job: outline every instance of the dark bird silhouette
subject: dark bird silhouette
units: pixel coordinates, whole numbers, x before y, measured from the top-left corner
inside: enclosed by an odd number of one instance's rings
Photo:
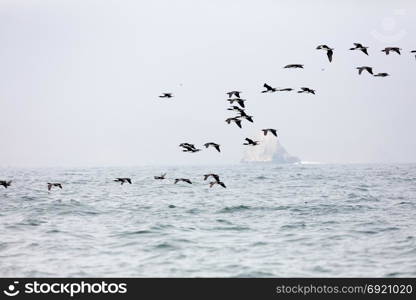
[[[190,179],[182,178],[176,178],[174,182],[174,184],[178,184],[176,183],[183,181],[181,182],[185,182],[189,184],[193,184],[192,183]]]
[[[201,151],[201,149],[197,149],[194,145],[194,144],[185,143],[181,143],[179,146],[185,149],[181,150],[184,152],[191,152],[193,153]]]
[[[241,119],[240,121],[239,117],[231,117],[233,118],[228,118],[224,121],[227,122],[229,125],[232,121],[233,122],[240,128],[242,128],[241,123]]]
[[[215,184],[217,184],[223,187],[224,188],[226,188],[226,186],[223,182],[219,181],[214,181],[209,183],[211,189]]]
[[[278,91],[277,88],[272,87],[269,85],[265,83],[264,83],[263,87],[267,89],[260,92],[264,93],[271,92],[276,92]]]
[[[268,132],[270,132],[275,136],[277,137],[277,130],[275,129],[262,129],[263,132],[265,136],[266,136]]]
[[[244,112],[240,112],[240,117],[243,118],[252,123],[254,122],[253,120],[253,116],[248,115],[243,111]]]
[[[301,90],[297,92],[300,93],[308,93],[316,95],[315,94],[315,90],[311,89],[307,87],[301,87]]]
[[[387,73],[376,73],[378,74],[374,74],[373,76],[378,77],[386,77],[390,75]]]
[[[302,64],[291,64],[284,66],[284,68],[303,68],[304,65]]]
[[[49,192],[52,188],[53,187],[57,187],[61,189],[63,188],[61,183],[47,183],[47,187]]]
[[[215,148],[218,152],[221,152],[220,147],[220,145],[216,143],[210,142],[206,143],[203,145],[207,148],[210,147],[210,146]]]
[[[10,185],[11,186],[12,181],[10,180],[11,181],[7,181],[1,180],[0,182],[0,186],[2,186],[7,189]]]
[[[127,182],[127,183],[132,184],[132,182],[130,178],[117,178],[113,181],[118,182],[122,183],[120,184],[122,185]]]
[[[208,179],[209,177],[213,177],[215,180],[215,181],[219,182],[220,180],[220,179],[219,175],[212,173],[208,173],[210,174],[206,174],[202,175],[204,176],[204,181]]]
[[[348,49],[351,50],[359,50],[366,54],[368,57],[368,53],[367,51],[368,47],[366,47],[359,43],[353,43],[355,47]]]
[[[278,91],[291,91],[294,89],[292,88],[285,88],[281,89],[278,89]]]
[[[243,143],[243,145],[250,145],[255,146],[259,144],[259,141],[255,141],[249,138],[246,138],[244,139],[248,142],[247,143]]]
[[[229,108],[226,109],[232,111],[236,111],[240,113],[244,113],[244,109],[241,108],[237,106],[233,106]]]
[[[231,91],[226,93],[230,99],[231,98],[232,98],[233,95],[238,98],[240,98],[240,95],[241,91]]]
[[[163,94],[158,97],[161,98],[172,98],[173,96],[173,94],[171,93],[163,93]]]
[[[231,105],[232,104],[235,102],[236,102],[243,108],[245,108],[245,104],[243,103],[247,100],[244,99],[237,98],[233,99],[227,99],[228,103],[229,101]]]
[[[391,51],[393,52],[396,52],[397,54],[401,55],[401,52],[400,52],[402,49],[398,47],[386,47],[385,49],[381,50],[381,52],[385,52],[386,56],[387,54],[388,56]]]
[[[163,175],[158,176],[154,176],[154,179],[159,180],[164,180],[167,174],[165,173],[161,174]]]
[[[409,52],[411,53],[416,53],[416,50],[412,50],[412,51]],[[416,56],[415,54],[415,58],[416,60]]]
[[[327,55],[329,62],[332,62],[333,52],[334,49],[329,47],[326,45],[320,45],[315,49],[320,50],[325,50],[327,53]]]
[[[355,68],[358,69],[358,74],[361,75],[364,70],[371,74],[372,75],[373,75],[373,71],[372,67],[364,66],[360,67]]]

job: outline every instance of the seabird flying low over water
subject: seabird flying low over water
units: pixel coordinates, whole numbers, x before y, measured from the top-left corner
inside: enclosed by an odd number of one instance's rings
[[[284,66],[284,68],[303,68],[304,65],[302,64],[291,64]]]
[[[117,178],[113,181],[118,182],[122,183],[120,184],[122,185],[127,182],[130,184],[132,184],[131,179],[129,178]]]
[[[325,50],[327,53],[327,55],[329,62],[332,62],[333,52],[334,49],[329,47],[326,45],[320,45],[315,49],[320,50]]]
[[[174,184],[178,184],[176,183],[183,181],[181,182],[185,182],[189,184],[193,184],[192,183],[190,179],[182,178],[176,178],[174,182]]]
[[[292,88],[285,88],[281,89],[278,89],[278,91],[291,91],[294,89]]]
[[[230,99],[231,98],[232,98],[233,95],[238,98],[240,98],[240,95],[241,91],[231,91],[226,93]]]
[[[255,146],[259,144],[259,141],[255,141],[249,138],[246,138],[244,139],[248,142],[247,143],[243,143],[243,145],[250,145]]]
[[[218,183],[220,180],[220,179],[219,175],[212,173],[208,174],[204,174],[203,177],[204,175],[204,181],[208,179],[209,177],[213,177]]]
[[[223,182],[219,181],[214,181],[209,183],[211,189],[215,184],[217,184],[223,187],[224,188],[226,188],[226,186]]]
[[[367,49],[369,48],[367,47],[366,47],[359,43],[353,43],[355,47],[348,49],[351,50],[359,50],[361,51],[367,55],[368,55]]]
[[[360,67],[355,68],[358,69],[358,74],[361,75],[364,70],[371,74],[372,76],[373,74],[373,72],[372,67],[364,66]]]
[[[402,50],[401,48],[397,47],[386,47],[385,49],[381,50],[381,52],[385,52],[386,56],[387,54],[388,56],[391,51],[395,52],[400,55],[401,55],[400,50]]]
[[[272,92],[276,92],[279,90],[276,88],[272,87],[266,83],[264,83],[263,87],[267,89],[260,92],[262,92],[263,93]]]
[[[61,189],[63,188],[61,183],[47,183],[47,187],[49,192],[52,188],[53,187],[59,187]]]
[[[206,148],[210,147],[210,146],[215,148],[218,152],[222,152],[220,150],[220,145],[216,143],[210,142],[206,143],[204,145]]]
[[[307,87],[301,87],[301,90],[297,92],[300,93],[308,93],[316,95],[315,94],[315,90],[311,89]]]
[[[270,132],[275,136],[277,137],[277,130],[275,129],[262,129],[263,132],[265,136],[266,136],[268,132]]]
[[[236,102],[243,108],[245,108],[245,104],[243,103],[247,100],[239,98],[235,98],[233,99],[227,99],[228,103],[229,101],[231,105],[232,104],[235,102]]]
[[[374,74],[373,76],[378,77],[386,77],[390,75],[387,73],[376,73],[378,74]]]
[[[164,180],[166,175],[168,174],[164,173],[162,175],[158,176],[154,176],[154,179],[159,180]]]
[[[173,96],[173,94],[171,93],[164,93],[160,96],[158,97],[161,98],[172,98]]]
[[[0,182],[0,186],[2,186],[7,189],[10,185],[11,186],[12,181],[10,180],[11,181],[7,181],[1,180]]]
[[[242,128],[241,123],[241,119],[240,121],[239,117],[231,117],[233,118],[228,118],[224,121],[227,122],[229,125],[232,121],[233,122],[240,128]]]

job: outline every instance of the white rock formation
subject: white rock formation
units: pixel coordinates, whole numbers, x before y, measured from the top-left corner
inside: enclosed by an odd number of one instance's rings
[[[261,142],[256,146],[245,146],[246,150],[242,160],[242,162],[262,162],[285,163],[296,163],[301,162],[299,158],[290,155],[279,142],[278,138],[268,132],[267,136],[260,134],[254,139]]]

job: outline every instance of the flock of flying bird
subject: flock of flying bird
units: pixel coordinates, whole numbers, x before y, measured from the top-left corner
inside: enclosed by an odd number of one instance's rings
[[[236,112],[239,115],[225,119],[226,124],[234,123],[240,128],[242,128],[242,121],[245,120],[253,123],[253,116],[247,114],[245,108],[246,99],[240,97],[242,91],[231,91],[226,93],[229,96],[227,100],[231,106],[227,110]],[[386,77],[390,75],[385,72],[374,73],[372,67],[366,66],[361,66],[356,68],[360,76],[365,71],[376,77]],[[226,186],[220,179],[218,174],[211,173],[203,175],[204,181],[211,177],[215,180],[208,183],[210,187],[218,185],[226,189]],[[261,91],[261,93],[288,92],[293,91],[293,88],[276,88],[264,83],[263,87],[266,89]],[[179,145],[183,152],[196,153],[203,149],[196,148],[194,144],[184,142]],[[332,62],[335,49],[323,44],[316,47],[316,49],[326,51],[329,62]],[[368,47],[364,46],[360,43],[353,43],[354,47],[350,48],[351,51],[360,51],[369,56]],[[391,53],[401,54],[402,49],[398,47],[387,47],[381,51],[388,55]],[[246,137],[243,145],[252,146],[260,145],[260,142]],[[220,144],[212,142],[208,142],[203,145],[207,149],[211,147],[221,152]],[[301,87],[296,93],[315,94],[315,90],[307,87]],[[282,68],[289,69],[304,69],[304,64],[288,64]],[[115,178],[114,182],[118,182],[122,185],[125,183],[133,184],[131,178]],[[272,128],[262,129],[262,131],[265,136],[269,133],[277,137],[277,130]],[[49,192],[54,187],[62,189],[63,187],[61,183],[47,183],[47,188]],[[174,178],[174,184],[181,182],[192,184],[191,180],[187,178]],[[12,180],[0,180],[0,185],[7,189],[12,184]],[[165,173],[158,176],[154,176],[154,180],[165,180],[167,174]],[[164,93],[158,98],[170,98],[174,97],[173,93]],[[416,49],[409,52],[414,54],[416,60]],[[239,105],[232,105],[235,103]]]

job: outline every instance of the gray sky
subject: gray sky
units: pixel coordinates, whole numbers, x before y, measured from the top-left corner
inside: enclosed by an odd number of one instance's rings
[[[408,51],[416,49],[416,1],[251,1],[171,1],[167,0],[145,1],[75,0],[68,1],[26,0],[0,0],[0,166],[87,166],[201,163],[218,164],[239,162],[243,153],[242,138],[253,136],[262,128],[278,128],[280,140],[289,153],[307,161],[335,163],[393,162],[416,162],[415,116],[416,106],[415,90],[416,60]],[[255,124],[245,123],[243,131],[225,123],[223,119],[234,114],[228,112],[225,91],[240,89],[247,100],[247,111],[255,117]],[[281,87],[309,86],[317,90],[317,96],[292,93],[260,94],[264,82]],[[213,150],[192,154],[182,153],[178,147],[180,142],[191,142],[199,145],[208,141],[218,141],[224,148],[220,155]],[[355,67],[363,65],[373,66],[376,72],[389,72],[390,78],[374,78],[366,75],[358,76]],[[334,61],[329,65],[324,52],[314,48],[323,42],[335,48]],[[348,50],[355,41],[369,46],[370,56]],[[386,56],[379,50],[395,44],[403,48],[403,54]],[[303,63],[305,70],[288,70],[281,68],[288,63]],[[156,96],[165,91],[174,92],[174,100],[161,100]]]

